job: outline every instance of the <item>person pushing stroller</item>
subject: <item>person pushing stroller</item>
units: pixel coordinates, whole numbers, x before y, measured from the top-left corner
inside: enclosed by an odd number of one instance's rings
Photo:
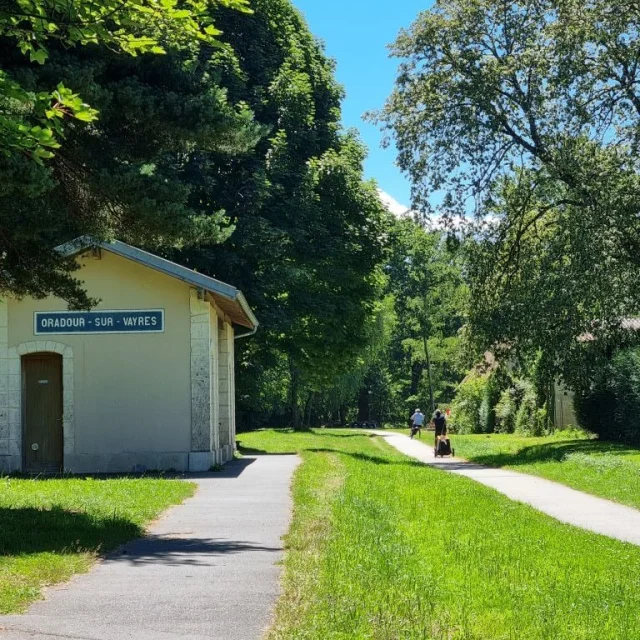
[[[432,419],[432,423],[435,429],[435,439],[434,446],[437,447],[438,443],[438,437],[442,435],[443,436],[447,434],[447,425],[445,415],[437,408]]]

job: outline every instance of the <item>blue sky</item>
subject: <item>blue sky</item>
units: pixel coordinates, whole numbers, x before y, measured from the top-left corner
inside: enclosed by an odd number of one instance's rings
[[[345,126],[358,128],[365,143],[369,149],[369,156],[365,168],[367,177],[376,179],[380,188],[404,205],[409,205],[410,195],[410,184],[395,165],[395,150],[380,148],[381,135],[376,127],[363,122],[362,115],[367,111],[382,107],[393,87],[398,61],[388,57],[387,45],[394,41],[400,28],[410,26],[419,12],[430,7],[431,0],[292,0],[305,16],[314,35],[325,43],[327,54],[337,61],[337,79],[346,89],[347,96],[343,106],[343,119]]]

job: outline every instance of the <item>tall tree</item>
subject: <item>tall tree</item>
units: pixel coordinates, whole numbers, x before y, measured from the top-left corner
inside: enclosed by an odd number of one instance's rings
[[[461,253],[457,244],[449,244],[444,233],[429,231],[411,220],[400,220],[394,226],[391,238],[392,253],[387,269],[390,291],[393,295],[398,319],[396,335],[404,350],[408,353],[413,375],[409,391],[411,396],[417,399],[423,395],[418,389],[425,389],[431,412],[435,409],[436,402],[451,400],[451,388],[446,388],[447,381],[453,386],[456,381],[455,368],[456,348],[459,343],[458,334],[463,324],[464,318],[466,288],[462,279]]]
[[[256,339],[243,344],[239,355],[240,383],[255,387],[256,378],[270,379],[269,370],[284,358],[288,364],[287,381],[290,417],[295,426],[301,425],[302,394],[317,393],[355,365],[368,340],[366,326],[372,316],[379,288],[377,271],[382,255],[385,215],[373,185],[362,182],[364,150],[353,132],[343,132],[340,122],[340,102],[344,93],[334,78],[334,66],[289,0],[256,0],[252,5],[253,15],[247,17],[222,9],[214,17],[237,56],[221,79],[231,99],[245,101],[254,112],[257,122],[271,130],[250,155],[230,159],[217,165],[209,196],[231,216],[236,231],[221,245],[202,244],[198,249],[181,254],[180,259],[203,271],[238,284],[250,296],[263,327]],[[251,397],[240,385],[240,397]]]
[[[392,51],[404,59],[394,92],[379,118],[398,143],[400,165],[413,177],[415,204],[428,213],[434,192],[445,192],[441,208],[449,217],[472,212],[491,218],[477,252],[472,255],[472,324],[485,343],[527,350],[530,355],[543,348],[551,368],[569,375],[577,336],[588,330],[613,341],[623,316],[640,312],[637,271],[640,242],[638,161],[640,45],[637,38],[640,15],[638,4],[614,0],[583,2],[576,0],[457,0],[436,3],[434,8],[421,14],[410,30],[401,33]]]
[[[12,38],[0,38],[0,56],[3,66],[29,95],[39,95],[60,81],[82,95],[100,112],[100,118],[89,123],[73,120],[65,121],[64,143],[52,158],[37,164],[28,155],[13,153],[0,159],[0,289],[19,295],[58,295],[76,306],[86,306],[90,302],[72,275],[75,263],[58,255],[53,247],[78,235],[89,234],[103,238],[118,237],[159,251],[203,240],[220,241],[232,231],[224,212],[208,199],[203,190],[209,168],[218,156],[243,155],[265,134],[246,105],[229,101],[226,91],[215,81],[220,69],[233,55],[227,46],[212,47],[210,42],[186,41],[178,33],[152,29],[149,24],[146,32],[171,46],[164,55],[124,55],[104,45],[69,48],[53,41],[49,44],[47,65],[32,64],[15,46]]]
[[[165,0],[158,2],[151,0],[1,0],[0,5],[0,37],[12,43],[32,64],[43,64],[49,59],[49,44],[55,43],[70,47],[78,45],[100,44],[131,55],[166,52],[166,46],[187,45],[198,42],[214,45],[219,34],[207,10],[211,4],[209,0]],[[0,67],[0,154],[7,156],[18,152],[38,162],[53,156],[53,150],[59,147],[63,132],[63,120],[70,117],[87,122],[96,119],[97,113],[61,81],[35,93],[17,81],[4,67]],[[246,10],[247,0],[216,0],[224,5]]]

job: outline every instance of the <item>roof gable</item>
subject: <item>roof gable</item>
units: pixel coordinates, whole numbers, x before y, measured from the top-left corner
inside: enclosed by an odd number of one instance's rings
[[[99,247],[114,254],[128,259],[169,276],[182,281],[194,287],[208,292],[221,308],[231,319],[233,323],[255,330],[259,324],[253,313],[242,292],[231,285],[196,272],[188,268],[117,240],[109,242],[98,241],[88,236],[83,236],[56,248],[64,256],[78,255],[94,247]]]

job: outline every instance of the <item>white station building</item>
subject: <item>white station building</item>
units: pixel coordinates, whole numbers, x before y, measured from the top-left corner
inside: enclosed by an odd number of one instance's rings
[[[151,470],[203,471],[232,459],[235,445],[234,340],[254,334],[259,324],[241,292],[233,287],[121,242],[99,243],[81,238],[59,249],[67,255],[76,256],[80,266],[78,274],[90,296],[100,302],[92,311],[70,311],[60,298],[0,300],[0,471],[96,473],[141,472]]]

